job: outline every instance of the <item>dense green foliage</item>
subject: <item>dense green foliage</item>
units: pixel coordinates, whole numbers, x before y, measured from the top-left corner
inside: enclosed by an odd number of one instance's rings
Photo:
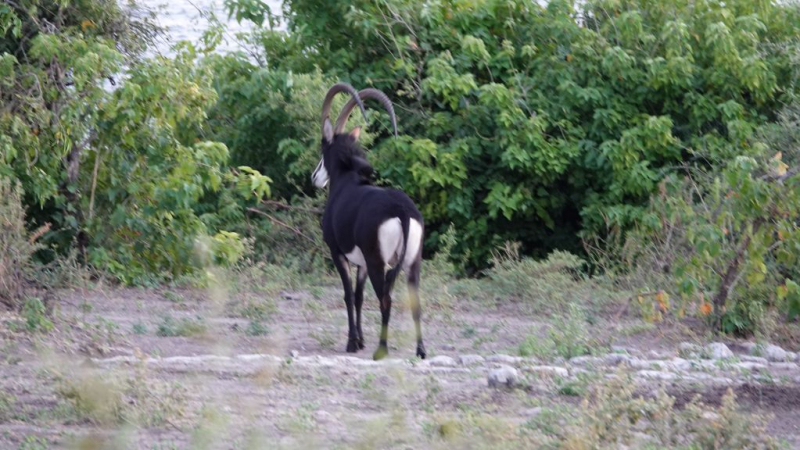
[[[260,198],[269,193],[269,179],[245,167],[235,173],[228,170],[228,150],[223,144],[203,139],[206,112],[217,98],[208,72],[197,68],[193,46],[184,44],[174,59],[140,59],[141,53],[155,30],[147,21],[137,21],[135,13],[112,2],[55,2],[31,0],[0,5],[0,76],[2,107],[0,111],[0,175],[21,180],[34,221],[56,225],[46,239],[54,246],[68,247],[75,237],[82,253],[90,262],[128,283],[182,275],[198,268],[194,248],[197,236],[217,233],[226,221],[241,221],[240,204],[231,197],[232,192],[243,202],[253,196]],[[126,65],[125,79],[113,89],[103,81],[118,77]],[[212,213],[201,215],[201,206],[220,200]],[[222,234],[215,242],[229,242]]]
[[[31,226],[53,225],[42,241],[57,252],[76,246],[83,260],[129,284],[191,275],[210,261],[234,263],[248,247],[240,238],[243,233],[255,239],[255,254],[264,260],[313,266],[324,257],[316,219],[324,194],[311,188],[309,175],[319,158],[319,106],[328,87],[337,80],[383,89],[396,105],[401,136],[391,137],[384,112],[372,108],[363,138],[383,184],[401,187],[416,201],[425,216],[428,252],[443,244],[442,233],[450,226],[457,231],[447,245],[462,268],[481,269],[491,264],[492,251],[509,241],[519,242],[521,254],[539,256],[558,250],[580,251],[587,240],[616,233],[628,239],[626,247],[612,248],[608,274],[628,277],[628,288],[641,291],[643,311],[709,314],[725,331],[744,332],[760,327],[769,309],[792,319],[800,315],[797,253],[798,249],[797,118],[800,33],[800,7],[763,0],[703,1],[599,0],[587,3],[553,0],[544,7],[521,0],[354,0],[350,1],[286,0],[280,13],[288,30],[279,32],[279,16],[259,0],[225,0],[230,16],[254,23],[254,32],[238,37],[250,51],[223,55],[215,51],[226,30],[217,20],[197,43],[178,42],[173,57],[143,57],[159,30],[136,7],[97,1],[22,0],[0,4],[0,176],[20,181]],[[281,212],[246,211],[270,195]],[[334,111],[347,99],[337,98]]]
[[[746,144],[756,127],[774,121],[782,105],[795,99],[798,62],[794,56],[799,35],[800,11],[794,6],[781,6],[765,1],[700,2],[598,1],[581,6],[557,0],[542,8],[526,0],[412,2],[401,0],[332,2],[297,0],[283,2],[289,35],[265,27],[250,40],[262,46],[272,85],[278,83],[286,101],[304,103],[305,91],[297,91],[277,74],[316,73],[317,68],[330,77],[349,81],[359,87],[372,85],[389,93],[398,106],[401,139],[379,139],[372,157],[386,182],[403,187],[421,206],[428,224],[430,243],[436,242],[438,232],[452,222],[460,230],[458,252],[469,252],[472,266],[485,266],[490,250],[508,240],[521,241],[527,254],[543,253],[553,248],[578,249],[580,237],[618,226],[626,227],[643,217],[648,198],[660,180],[677,165],[688,164],[702,168],[756,151]],[[269,155],[280,154],[285,160],[270,157],[269,164],[279,173],[300,159],[307,173],[313,164],[307,155],[318,138],[310,116],[311,131],[295,132],[296,116],[276,130],[255,119],[272,116],[267,123],[281,122],[287,116],[244,106],[235,115],[242,135],[261,137]],[[253,91],[263,69],[249,69],[249,91]],[[230,0],[231,9],[243,18],[245,4]],[[295,191],[280,189],[276,194],[289,198]],[[261,169],[251,154],[244,160]]]

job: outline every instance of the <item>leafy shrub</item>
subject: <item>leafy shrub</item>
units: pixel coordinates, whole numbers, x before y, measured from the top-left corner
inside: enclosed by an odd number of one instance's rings
[[[637,232],[631,235],[623,252],[623,261],[639,275],[640,289],[670,291],[678,302],[670,307],[663,292],[656,296],[661,308],[679,317],[690,314],[708,318],[715,327],[727,333],[748,334],[764,329],[770,310],[781,311],[790,321],[800,315],[800,305],[796,281],[800,274],[796,250],[800,241],[795,218],[800,214],[800,186],[796,177],[800,156],[795,149],[799,141],[793,128],[799,116],[790,109],[779,124],[759,129],[742,150],[742,154],[728,163],[708,172],[689,171],[683,176],[670,176],[664,180]],[[784,149],[774,145],[788,145]]]
[[[306,91],[289,85],[304,73],[322,80],[341,79],[359,87],[374,86],[388,93],[397,106],[401,136],[395,140],[378,127],[372,158],[385,183],[403,187],[421,206],[432,250],[450,222],[459,230],[456,255],[469,254],[469,266],[484,268],[493,249],[507,241],[521,242],[524,254],[546,254],[556,248],[580,251],[580,236],[604,231],[606,226],[627,228],[644,217],[648,198],[663,177],[682,162],[698,168],[729,160],[760,124],[773,122],[781,106],[797,95],[796,25],[800,12],[795,5],[738,0],[697,3],[605,0],[590,2],[552,1],[543,6],[525,1],[442,1],[422,7],[410,0],[326,2],[315,0],[295,0],[285,3],[288,35],[267,26],[257,27],[249,42],[259,43],[270,70],[220,71],[218,91],[235,93],[219,109],[219,114],[237,118],[229,135],[258,136],[258,145],[248,145],[273,162],[282,150],[290,159],[275,162],[277,170],[294,163],[300,172],[289,171],[277,184],[288,186],[297,173],[309,173],[317,159],[318,102],[329,83],[323,82]],[[277,101],[255,102],[270,94],[258,92],[257,76],[280,92]],[[248,2],[228,1],[234,11],[252,11]],[[385,114],[375,111],[370,117],[385,123]],[[292,122],[263,127],[285,119],[288,110]],[[238,15],[253,20],[253,14]]]
[[[47,316],[47,311],[44,303],[38,298],[32,297],[26,299],[22,308],[22,315],[25,319],[27,330],[31,332],[40,331],[47,332],[52,330],[53,324]]]
[[[758,415],[748,416],[738,411],[734,394],[729,389],[719,408],[708,407],[695,399],[682,409],[674,407],[675,400],[662,390],[658,392],[655,398],[647,399],[635,395],[635,385],[628,377],[618,376],[610,380],[593,386],[593,392],[584,399],[578,419],[561,433],[559,447],[566,449],[604,448],[624,445],[639,448],[726,448],[737,449],[756,448],[775,449],[780,448],[777,442],[765,432],[766,420]]]

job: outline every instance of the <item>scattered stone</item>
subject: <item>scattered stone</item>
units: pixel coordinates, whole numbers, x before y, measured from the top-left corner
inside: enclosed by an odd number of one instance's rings
[[[676,357],[669,361],[669,366],[673,369],[679,371],[689,371],[692,367],[692,363],[688,360]]]
[[[603,357],[604,363],[609,365],[616,366],[622,363],[629,363],[632,359],[626,354],[608,354]]]
[[[717,421],[720,417],[718,414],[710,411],[706,411],[702,413],[702,417],[707,420],[713,421]]]
[[[493,388],[497,388],[505,386],[508,387],[513,387],[517,382],[519,377],[516,369],[506,365],[502,365],[499,367],[491,370],[488,375],[488,385]]]
[[[487,361],[492,362],[502,363],[509,364],[516,364],[522,361],[522,358],[503,354],[494,354],[496,355],[491,355],[486,358]]]
[[[704,350],[707,357],[714,360],[734,358],[733,352],[723,343],[716,342],[718,343],[712,343],[707,345]]]
[[[440,356],[435,356],[429,359],[428,361],[431,366],[448,367],[454,367],[457,365],[455,360],[452,357],[444,355],[438,355]]]
[[[629,366],[635,369],[645,370],[660,369],[667,369],[668,365],[666,362],[657,360],[645,360],[633,359],[628,362]]]
[[[543,373],[560,376],[560,377],[565,378],[569,376],[568,370],[564,368],[553,366],[529,366],[527,370],[538,373],[542,374]]]
[[[652,350],[648,352],[648,357],[652,359],[658,359],[656,360],[666,359],[670,356],[667,354],[655,351],[656,350]]]
[[[676,378],[676,375],[673,373],[661,371],[646,370],[642,370],[637,373],[640,377],[649,379],[668,380],[672,380]]]
[[[590,356],[578,356],[570,359],[569,362],[571,365],[580,366],[595,365],[603,361],[601,358]]]
[[[750,371],[755,372],[765,370],[767,369],[767,366],[761,363],[755,362],[741,362],[733,365],[734,368],[740,371]]]
[[[536,408],[529,409],[524,412],[524,415],[529,418],[533,418],[537,416],[542,413],[544,409],[541,407],[534,407]]]
[[[486,360],[480,355],[462,355],[458,358],[460,364],[465,366],[481,364]]]
[[[299,351],[295,350],[291,350],[290,355],[293,358],[297,358],[299,355]]]
[[[326,424],[335,422],[335,418],[332,414],[322,410],[316,410],[313,414],[315,421],[320,424]]]
[[[761,356],[762,352],[762,346],[758,344],[749,342],[744,343],[740,344],[745,350],[747,350],[750,355],[757,356]]]
[[[741,361],[745,362],[749,362],[763,364],[765,365],[768,364],[768,360],[765,358],[758,356],[745,355],[741,355],[740,357]]]
[[[797,353],[787,351],[786,353],[787,355],[787,361],[791,362],[794,361],[800,361],[800,358],[799,358]]]
[[[783,349],[775,345],[770,344],[762,349],[763,356],[768,360],[772,362],[783,362],[787,361],[787,352]]]
[[[618,346],[611,346],[611,350],[613,353],[620,354],[625,354],[625,355],[629,354],[629,350],[624,347]]]
[[[680,356],[695,356],[701,352],[701,348],[697,345],[689,342],[681,342],[678,347]]]
[[[793,362],[778,362],[780,363],[775,363],[771,364],[771,367],[775,369],[784,370],[789,370],[794,371],[798,370],[798,364]]]
[[[297,293],[282,291],[280,294],[284,299],[293,301],[302,299],[302,295],[298,293]]]

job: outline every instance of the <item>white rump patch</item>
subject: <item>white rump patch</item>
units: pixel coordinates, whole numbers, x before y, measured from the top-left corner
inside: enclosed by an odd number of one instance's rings
[[[346,258],[352,263],[362,267],[366,268],[366,262],[362,252],[358,246],[355,246],[349,253],[345,254]]]
[[[422,225],[416,220],[410,218],[409,231],[409,236],[407,242],[405,258],[403,269],[406,270],[412,265],[421,251],[423,234]]]
[[[382,259],[385,265],[385,271],[402,262],[398,260],[401,254],[403,239],[402,227],[400,219],[396,217],[387,220],[380,225],[378,232],[379,246]],[[410,219],[409,228],[409,235],[407,241],[404,261],[402,261],[403,269],[407,270],[415,260],[421,248],[422,241],[422,227],[420,223],[414,219]]]
[[[312,174],[312,181],[315,187],[322,189],[326,186],[329,180],[329,176],[325,167],[324,162],[324,158],[322,158],[315,169]]]

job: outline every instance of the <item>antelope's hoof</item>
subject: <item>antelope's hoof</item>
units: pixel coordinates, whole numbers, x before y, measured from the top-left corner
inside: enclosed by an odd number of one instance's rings
[[[359,338],[357,341],[358,349],[361,350],[365,348],[364,342],[363,338]]]
[[[426,357],[426,352],[423,344],[419,343],[417,347],[416,354],[420,359],[425,359]]]
[[[378,360],[380,360],[384,358],[388,355],[388,349],[387,347],[379,346],[378,348],[373,355],[373,359],[377,361]]]
[[[355,353],[361,348],[363,348],[363,345],[361,346],[360,347],[356,339],[351,339],[353,340],[349,340],[346,348],[346,352],[349,353]]]

